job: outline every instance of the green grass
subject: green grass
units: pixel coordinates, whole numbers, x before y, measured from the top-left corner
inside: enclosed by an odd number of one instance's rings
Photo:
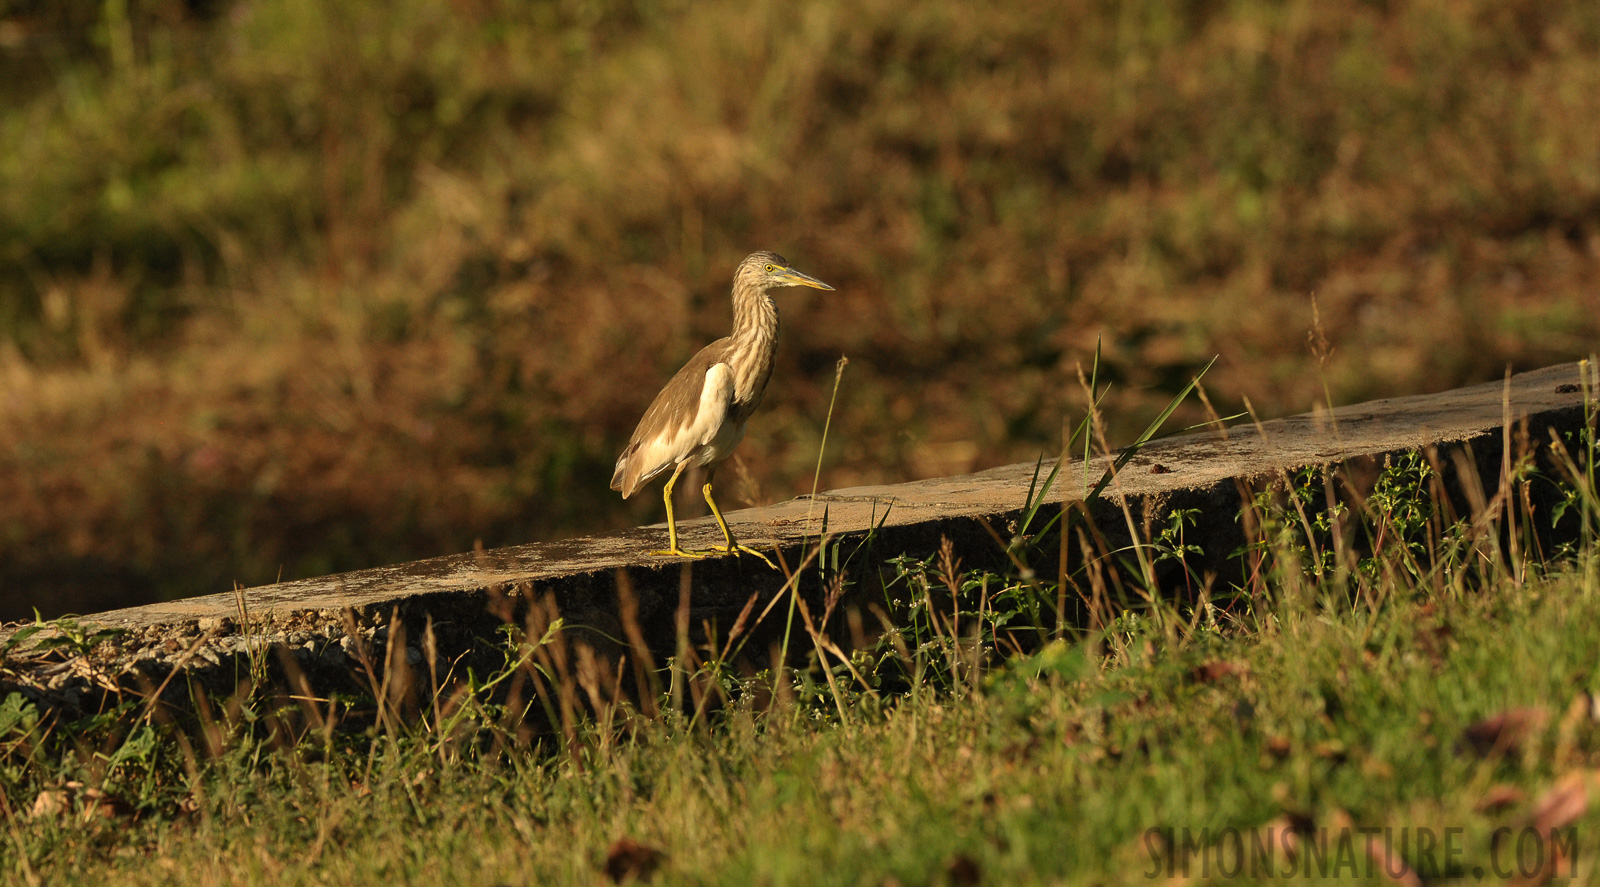
[[[1456,521],[1445,519],[1436,475],[1423,460],[1397,460],[1329,523],[1295,505],[1314,504],[1319,478],[1305,472],[1253,499],[1258,533],[1239,555],[1257,566],[1241,584],[1183,598],[1147,585],[1130,551],[1109,611],[1089,607],[1090,625],[1057,626],[1055,586],[1024,575],[964,572],[953,549],[896,559],[880,602],[855,573],[829,573],[835,592],[798,608],[810,658],[778,676],[733,653],[742,628],[664,669],[661,696],[635,700],[558,625],[507,626],[504,664],[491,674],[442,678],[379,668],[368,693],[292,696],[260,670],[230,698],[141,722],[142,702],[73,725],[46,722],[15,696],[0,707],[0,765],[4,779],[0,870],[17,883],[372,884],[595,883],[630,860],[649,860],[658,883],[803,884],[1136,883],[1186,867],[1201,880],[1236,869],[1216,848],[1292,831],[1302,854],[1268,862],[1355,881],[1385,866],[1436,882],[1524,872],[1560,848],[1562,876],[1592,877],[1599,848],[1599,671],[1593,654],[1600,627],[1600,516],[1593,484],[1594,416],[1568,444],[1575,460],[1516,461],[1489,487],[1502,491]],[[1553,480],[1570,493],[1560,514],[1533,513],[1523,490]],[[850,624],[872,603],[892,614],[895,629],[864,635]],[[1554,519],[1566,543],[1542,551],[1525,531]],[[1175,534],[1161,533],[1148,558],[1187,556]],[[1074,595],[1087,594],[1096,573],[1075,564],[1066,577]],[[1014,539],[1013,552],[1050,551],[1050,535]],[[1395,843],[1393,855],[1368,855],[1366,834]]]
[[[9,817],[5,859],[11,877],[25,881],[30,870],[47,882],[331,884],[594,883],[611,843],[624,835],[665,852],[664,883],[782,884],[937,883],[956,856],[974,860],[988,883],[1137,883],[1152,864],[1144,843],[1146,828],[1249,829],[1278,824],[1288,812],[1321,826],[1463,829],[1461,865],[1491,865],[1489,837],[1495,827],[1515,825],[1559,777],[1600,761],[1600,739],[1585,692],[1600,689],[1592,650],[1600,631],[1600,581],[1593,565],[1521,587],[1509,584],[1453,599],[1408,600],[1382,608],[1323,606],[1281,612],[1259,628],[1237,632],[1198,631],[1177,641],[1132,616],[1105,634],[1106,656],[1090,661],[1081,647],[1051,647],[993,673],[978,692],[908,698],[883,707],[857,702],[842,723],[804,707],[729,710],[709,732],[652,722],[621,742],[552,758],[523,752],[442,760],[426,751],[426,735],[378,745],[370,764],[357,748],[319,761],[238,741],[191,777],[154,780],[142,818],[90,822]],[[1506,753],[1483,757],[1460,747],[1466,727],[1509,708],[1543,707],[1549,722]],[[1576,822],[1583,870],[1592,870],[1600,818],[1588,814]],[[1476,810],[1497,785],[1515,786],[1525,800],[1490,814]],[[109,768],[114,786],[140,787],[138,759]],[[1238,672],[1211,679],[1196,675],[1210,663],[1230,663]],[[14,809],[29,800],[12,788]]]

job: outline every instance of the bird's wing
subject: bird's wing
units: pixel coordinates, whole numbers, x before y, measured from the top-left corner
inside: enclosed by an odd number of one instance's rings
[[[627,498],[642,485],[712,441],[727,417],[734,393],[733,373],[727,363],[717,362],[706,368],[696,400],[692,393],[692,372],[698,369],[692,361],[666,387],[647,410],[629,445],[618,459],[611,485]]]

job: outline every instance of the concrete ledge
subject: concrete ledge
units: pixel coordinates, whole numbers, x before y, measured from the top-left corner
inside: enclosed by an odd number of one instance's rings
[[[395,613],[415,630],[424,621],[466,644],[534,601],[550,596],[569,625],[587,626],[601,636],[620,637],[618,583],[625,580],[652,648],[670,650],[679,600],[687,594],[694,626],[731,620],[753,593],[767,599],[781,590],[785,578],[750,557],[692,562],[648,556],[667,542],[664,524],[629,531],[470,553],[96,614],[83,621],[122,632],[103,664],[102,685],[152,659],[175,666],[179,651],[198,645],[183,662],[222,660],[205,650],[240,653],[257,641],[300,650],[302,658],[323,656],[353,629],[375,639]],[[1369,465],[1394,454],[1465,447],[1486,482],[1494,482],[1506,434],[1526,434],[1536,445],[1581,428],[1585,414],[1580,372],[1595,373],[1593,365],[1567,364],[1515,375],[1508,381],[1420,396],[1389,399],[1228,429],[1225,433],[1192,433],[1152,443],[1123,469],[1094,515],[1109,536],[1130,536],[1122,507],[1149,526],[1174,507],[1199,507],[1206,516],[1198,532],[1204,569],[1224,573],[1224,561],[1242,539],[1237,522],[1241,490],[1307,466]],[[1016,464],[967,475],[891,485],[850,488],[726,515],[743,542],[765,549],[777,545],[792,566],[826,523],[830,538],[853,546],[866,542],[878,563],[895,554],[929,555],[949,536],[970,566],[1003,560],[986,524],[1002,535],[1024,506],[1036,465]],[[1086,495],[1084,466],[1065,465],[1050,500],[1068,505]],[[682,523],[685,547],[708,547],[721,541],[714,522],[706,518]],[[1097,481],[1107,462],[1101,458],[1087,468],[1088,482]],[[0,672],[0,689],[21,677],[15,666],[10,679]],[[56,679],[21,681],[38,688]]]

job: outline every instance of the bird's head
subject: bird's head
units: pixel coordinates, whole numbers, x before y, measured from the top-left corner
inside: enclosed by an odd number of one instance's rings
[[[833,290],[834,288],[791,267],[786,259],[772,252],[761,251],[751,254],[741,264],[735,276],[737,283],[763,291],[779,287],[802,286],[825,290]]]

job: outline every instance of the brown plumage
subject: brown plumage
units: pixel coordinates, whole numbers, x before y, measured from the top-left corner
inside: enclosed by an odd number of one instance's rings
[[[747,421],[762,399],[774,362],[779,324],[777,309],[767,291],[782,286],[805,286],[827,290],[834,288],[791,268],[786,260],[771,252],[756,252],[745,259],[735,273],[732,297],[734,317],[733,334],[704,347],[679,370],[652,402],[616,464],[611,486],[626,498],[670,468],[673,472],[663,492],[668,514],[670,547],[663,554],[701,557],[714,552],[687,552],[678,547],[671,493],[678,475],[689,465],[711,466],[727,457],[742,438]],[[724,552],[753,551],[735,543],[712,497],[709,473],[703,493],[726,538]]]

